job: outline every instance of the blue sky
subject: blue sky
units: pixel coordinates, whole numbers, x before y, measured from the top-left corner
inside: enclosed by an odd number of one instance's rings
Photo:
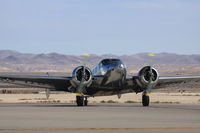
[[[56,52],[66,54],[81,55],[82,53],[103,54],[107,54],[128,55],[143,52],[153,52],[158,53],[163,52],[167,52],[183,54],[200,54],[200,0],[0,0],[0,50],[9,49],[27,53],[45,53]]]

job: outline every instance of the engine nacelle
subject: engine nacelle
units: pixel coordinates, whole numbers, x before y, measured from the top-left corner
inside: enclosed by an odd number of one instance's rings
[[[149,74],[150,68],[150,66],[146,66],[144,67],[139,71],[138,76],[139,78],[136,80],[139,86],[144,89],[147,89],[148,84],[149,86],[150,77],[151,75]],[[154,87],[157,83],[159,79],[159,75],[158,71],[154,68],[152,68],[152,72],[153,76],[151,84],[152,84],[152,87]]]
[[[88,87],[91,85],[92,81],[92,74],[91,70],[87,67],[85,67],[85,74],[83,74],[84,66],[80,66],[76,68],[75,68],[72,74],[72,78],[71,82],[72,86],[76,88],[80,85],[82,78],[83,75],[84,77],[83,76],[84,80],[82,83],[83,86]]]

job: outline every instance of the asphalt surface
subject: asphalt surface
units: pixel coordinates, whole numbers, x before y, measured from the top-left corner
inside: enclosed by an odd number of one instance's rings
[[[26,132],[31,133],[56,133],[54,132],[63,133],[69,132],[76,133],[100,133],[104,132],[115,133],[132,133],[136,132],[147,133],[174,133],[178,132],[185,133],[200,133],[200,105],[192,105],[170,104],[153,104],[149,107],[143,107],[139,104],[121,104],[117,103],[113,104],[91,104],[86,107],[77,107],[72,104],[16,104],[0,103],[0,133],[22,133]]]

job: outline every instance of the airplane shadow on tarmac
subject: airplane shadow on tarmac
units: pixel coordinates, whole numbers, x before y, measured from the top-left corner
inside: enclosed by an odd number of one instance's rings
[[[0,108],[3,107],[36,107],[47,107],[51,108],[56,107],[63,107],[68,108],[66,107],[73,108],[71,107],[82,108],[105,108],[103,107],[110,108],[127,108],[125,107],[132,108],[138,108],[155,109],[167,109],[172,108],[170,109],[187,110],[200,110],[200,105],[193,105],[175,104],[151,104],[150,106],[146,107],[144,107],[140,104],[134,104],[116,103],[92,103],[87,106],[78,106],[75,104],[65,103],[67,104],[62,103],[64,104],[59,103],[51,104],[33,103],[0,103]]]
[[[123,108],[127,107],[132,108],[138,108],[155,109],[167,109],[167,108],[182,110],[200,110],[200,105],[196,105],[190,106],[188,108],[188,105],[186,106],[178,104],[177,105],[175,104],[153,104],[147,107],[143,107],[142,105],[138,104],[123,104],[116,103],[112,104],[91,104],[87,106],[78,106],[75,104],[46,104],[32,105],[30,106],[47,107],[69,107],[86,108],[94,108],[92,107],[99,108],[103,107],[116,108]]]

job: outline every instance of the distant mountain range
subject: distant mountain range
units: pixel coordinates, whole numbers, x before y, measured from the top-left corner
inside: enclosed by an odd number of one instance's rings
[[[58,72],[70,72],[77,66],[82,64],[83,62],[83,57],[81,56],[67,55],[55,53],[43,54],[33,54],[21,53],[16,51],[6,50],[0,50],[0,71],[3,72]],[[158,67],[164,71],[167,68],[171,68],[172,70],[174,66],[184,68],[182,67],[200,66],[200,54],[192,55],[182,55],[171,53],[160,53],[156,54],[153,58],[148,56],[147,57],[147,53],[138,53],[140,54],[128,55],[119,56],[113,55],[91,55],[87,63],[90,68],[94,67],[98,62],[104,58],[120,58],[125,63],[127,67],[130,72],[134,72],[136,71],[144,65],[153,64]]]

